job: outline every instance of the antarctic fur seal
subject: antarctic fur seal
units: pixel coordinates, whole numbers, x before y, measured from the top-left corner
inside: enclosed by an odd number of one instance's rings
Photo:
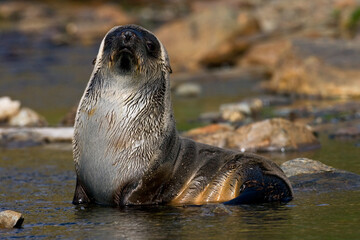
[[[291,200],[293,195],[292,188],[288,180],[280,168],[271,161],[259,156],[237,152],[195,142],[179,136],[176,130],[170,97],[170,87],[169,76],[171,69],[167,52],[159,40],[148,30],[135,25],[113,27],[105,36],[101,43],[93,71],[78,108],[75,124],[73,151],[77,180],[73,204],[90,203],[114,206],[152,204],[171,204],[175,205],[217,203],[236,204]]]

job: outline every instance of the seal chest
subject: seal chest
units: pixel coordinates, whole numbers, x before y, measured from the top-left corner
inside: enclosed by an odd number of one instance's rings
[[[197,143],[191,140],[179,137],[176,131],[170,97],[170,87],[169,76],[171,69],[165,48],[153,34],[145,29],[135,25],[113,27],[106,35],[100,46],[93,71],[78,108],[75,125],[73,149],[77,181],[73,203],[95,203],[105,205],[124,205],[168,203],[173,204],[201,204],[213,202],[223,202],[231,204],[288,200],[292,198],[292,188],[284,174],[277,165],[266,159],[253,155],[248,155]]]

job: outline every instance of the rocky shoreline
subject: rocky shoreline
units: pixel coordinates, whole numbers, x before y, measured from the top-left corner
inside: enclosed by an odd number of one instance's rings
[[[236,103],[229,103],[220,106],[219,112],[204,114],[196,120],[204,126],[186,131],[182,135],[200,142],[226,148],[235,149],[239,151],[272,152],[302,151],[320,148],[321,144],[317,138],[318,134],[324,134],[333,139],[358,139],[360,135],[360,101],[349,101],[326,104],[322,101],[303,104],[299,107],[289,99],[282,97],[268,96],[266,97],[252,98]],[[73,126],[76,111],[75,107],[66,115],[58,126],[48,126],[46,119],[27,107],[21,107],[21,103],[8,97],[0,97],[0,147],[8,147],[12,148],[33,146],[57,142],[72,142]]]
[[[103,4],[72,4],[68,2],[60,4],[55,1],[34,2],[26,1],[4,1],[0,3],[0,14],[2,35],[18,32],[41,44],[50,43],[53,47],[65,45],[98,45],[104,35],[112,26],[133,23],[152,29],[166,47],[171,58],[172,68],[175,73],[196,72],[224,67],[239,68],[259,68],[268,81],[264,82],[263,88],[272,92],[302,96],[329,98],[338,97],[360,97],[358,70],[360,65],[359,50],[359,39],[360,34],[359,19],[355,17],[360,5],[359,1],[338,0],[304,1],[291,5],[285,0],[280,0],[268,3],[264,0],[251,1],[243,0],[236,1],[228,0],[220,2],[196,1],[172,1],[154,5],[136,3],[125,6],[108,2]],[[315,15],[312,9],[321,9]]]

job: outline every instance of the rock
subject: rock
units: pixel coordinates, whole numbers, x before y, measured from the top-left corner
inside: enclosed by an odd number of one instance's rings
[[[313,160],[306,158],[298,158],[286,162],[282,164],[281,163],[281,168],[284,172],[287,177],[290,177],[302,174],[308,174],[326,172],[332,172],[336,171],[336,169],[332,167],[326,165],[318,161]]]
[[[300,158],[291,160],[284,163],[280,166],[283,170],[291,182],[294,189],[295,193],[301,191],[305,191],[328,192],[333,191],[356,190],[360,190],[360,175],[342,170],[336,169],[332,167],[326,165],[318,161],[313,160],[305,158]]]
[[[0,122],[8,120],[8,119],[16,114],[17,114],[20,109],[20,102],[11,100],[9,97],[1,97],[0,100]]]
[[[316,40],[294,39],[266,45],[269,49],[267,54],[272,56],[270,61],[260,59],[263,57],[258,57],[256,61],[254,56],[247,60],[248,63],[252,61],[265,66],[272,71],[272,75],[271,80],[263,84],[266,89],[272,92],[286,94],[291,94],[301,96],[317,96],[325,98],[350,97],[356,97],[360,96],[360,56],[360,48],[358,43],[341,40]],[[257,50],[258,54],[263,54],[261,50]],[[279,49],[274,46],[285,46]]]
[[[291,47],[291,41],[284,39],[274,40],[260,43],[255,45],[245,54],[240,63],[244,67],[255,66],[259,66],[263,68],[266,73],[271,74],[275,71],[279,63],[281,56],[287,52]]]
[[[195,97],[200,95],[202,91],[202,89],[200,85],[195,83],[181,83],[183,84],[179,84],[175,89],[175,94],[180,97]]]
[[[67,14],[71,16],[71,20],[67,22],[65,29],[66,29],[66,33],[75,38],[80,40],[84,44],[89,45],[101,39],[107,31],[109,31],[111,27],[118,25],[123,25],[132,23],[136,23],[136,19],[130,16],[118,5],[108,3],[106,4],[100,4],[97,8],[91,7],[85,7],[70,9],[68,9]]]
[[[234,131],[234,128],[228,125],[222,124],[212,124],[210,125],[190,130],[186,133],[187,136],[191,136],[206,135],[212,134],[220,132]]]
[[[229,111],[237,111],[244,114],[249,115],[251,114],[251,109],[250,105],[242,102],[238,103],[229,103],[220,105],[220,112]]]
[[[216,146],[221,147],[226,147],[227,145],[227,139],[228,135],[232,134],[234,130],[234,128],[228,125],[222,124],[212,124],[207,126],[194,129],[191,130],[185,133],[184,132],[184,136],[195,140],[196,141]]]
[[[341,128],[336,130],[335,133],[331,134],[330,133],[330,138],[348,139],[350,138],[351,139],[360,138],[360,125],[356,126],[353,126]]]
[[[297,123],[293,123],[285,119],[275,118],[249,124],[234,130],[228,127],[217,127],[220,125],[212,125],[198,129],[192,130],[184,135],[195,140],[206,144],[240,150],[241,151],[282,151],[301,150],[305,149],[316,148],[321,145],[314,135],[311,130],[307,125]],[[209,127],[210,131],[206,131]]]
[[[198,116],[198,121],[204,123],[213,123],[220,122],[222,119],[222,117],[220,113],[218,112],[204,112],[206,113],[201,113],[199,117]]]
[[[233,123],[239,122],[245,119],[245,114],[240,111],[237,109],[223,109],[221,112],[221,116],[223,120]]]
[[[287,97],[281,96],[265,96],[267,95],[256,98],[250,98],[237,103],[228,103],[220,105],[220,112],[212,112],[202,113],[197,120],[203,123],[210,123],[229,122],[233,124],[245,124],[251,122],[258,117],[259,113],[261,114],[264,106],[265,107],[283,105],[288,105],[292,103],[291,99]],[[288,115],[282,113],[276,116],[284,117],[288,117]],[[287,113],[292,110],[288,110]]]
[[[358,134],[357,132],[360,125],[360,102],[355,100],[353,101],[346,101],[334,102],[333,100],[327,101],[322,100],[320,101],[301,101],[290,106],[283,107],[279,107],[273,110],[273,114],[279,117],[287,118],[297,122],[300,121],[305,122],[313,127],[314,132],[326,132],[331,134],[330,137],[342,137],[347,138],[352,137],[356,138]]]
[[[172,65],[173,71],[193,70],[197,70],[201,68],[201,64],[212,64],[213,61],[216,61],[215,66],[220,61],[216,60],[221,58],[221,62],[229,62],[234,61],[234,57],[247,48],[248,44],[241,42],[240,38],[251,35],[259,31],[254,19],[244,13],[239,13],[238,9],[228,6],[216,5],[194,13],[184,18],[164,25],[154,32],[156,35],[166,47],[170,57]],[[211,58],[213,60],[205,60]]]
[[[45,141],[43,137],[39,134],[35,132],[31,131],[27,131],[22,129],[13,129],[13,131],[12,131],[8,129],[0,129],[0,147],[7,148],[18,148],[31,147],[41,145],[45,143]]]
[[[235,131],[235,133],[228,138],[228,146],[231,148],[235,148],[244,151],[286,151],[299,150],[319,147],[321,145],[312,132],[309,126],[291,122],[287,120],[279,118],[274,118],[246,125],[239,128]]]
[[[10,118],[8,122],[9,126],[20,127],[40,127],[48,125],[45,119],[45,118],[41,116],[34,111],[28,108],[21,108],[21,110],[15,115]]]
[[[202,211],[200,215],[203,216],[207,216],[224,215],[231,215],[232,213],[232,211],[227,207],[223,204],[207,204],[202,206],[201,207],[201,211]]]
[[[0,147],[12,148],[16,148],[33,146],[40,145],[45,143],[66,142],[71,142],[73,134],[73,127],[64,127],[62,128],[0,128]]]
[[[0,228],[19,228],[21,227],[24,220],[24,218],[21,213],[9,210],[5,210],[5,211],[0,212]]]
[[[276,32],[283,35],[294,33],[314,37],[331,37],[335,36],[337,30],[334,21],[335,21],[334,14],[334,7],[336,0],[320,0],[314,1],[310,0],[296,1],[291,4],[286,0],[277,0],[275,1],[264,1],[255,9],[254,14],[257,19],[258,19],[260,27],[264,32],[269,33]]]
[[[75,43],[90,44],[100,41],[103,36],[112,26],[133,23],[137,22],[135,18],[130,16],[117,4],[103,3],[105,4],[80,4],[64,3],[60,8],[53,4],[35,2],[21,1],[11,2],[7,1],[0,4],[0,18],[8,21],[9,29],[22,32],[41,41],[46,40],[56,45],[71,44]]]
[[[234,103],[222,104],[220,107],[220,111],[223,119],[227,121],[234,122],[238,122],[244,119],[246,117],[244,116],[249,116],[253,115],[261,109],[262,109],[263,105],[262,101],[260,99],[254,98],[252,99],[246,100],[238,103]]]

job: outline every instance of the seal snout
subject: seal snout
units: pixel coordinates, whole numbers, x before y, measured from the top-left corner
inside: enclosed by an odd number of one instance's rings
[[[116,64],[121,71],[125,72],[129,72],[132,68],[136,61],[135,60],[135,53],[139,40],[140,40],[138,35],[135,30],[129,29],[125,29],[119,33],[118,38],[117,50],[113,53],[113,61],[117,62],[117,64]]]
[[[123,44],[126,45],[130,45],[134,44],[134,40],[136,36],[136,34],[130,30],[126,30],[122,32],[120,36],[121,39]]]

